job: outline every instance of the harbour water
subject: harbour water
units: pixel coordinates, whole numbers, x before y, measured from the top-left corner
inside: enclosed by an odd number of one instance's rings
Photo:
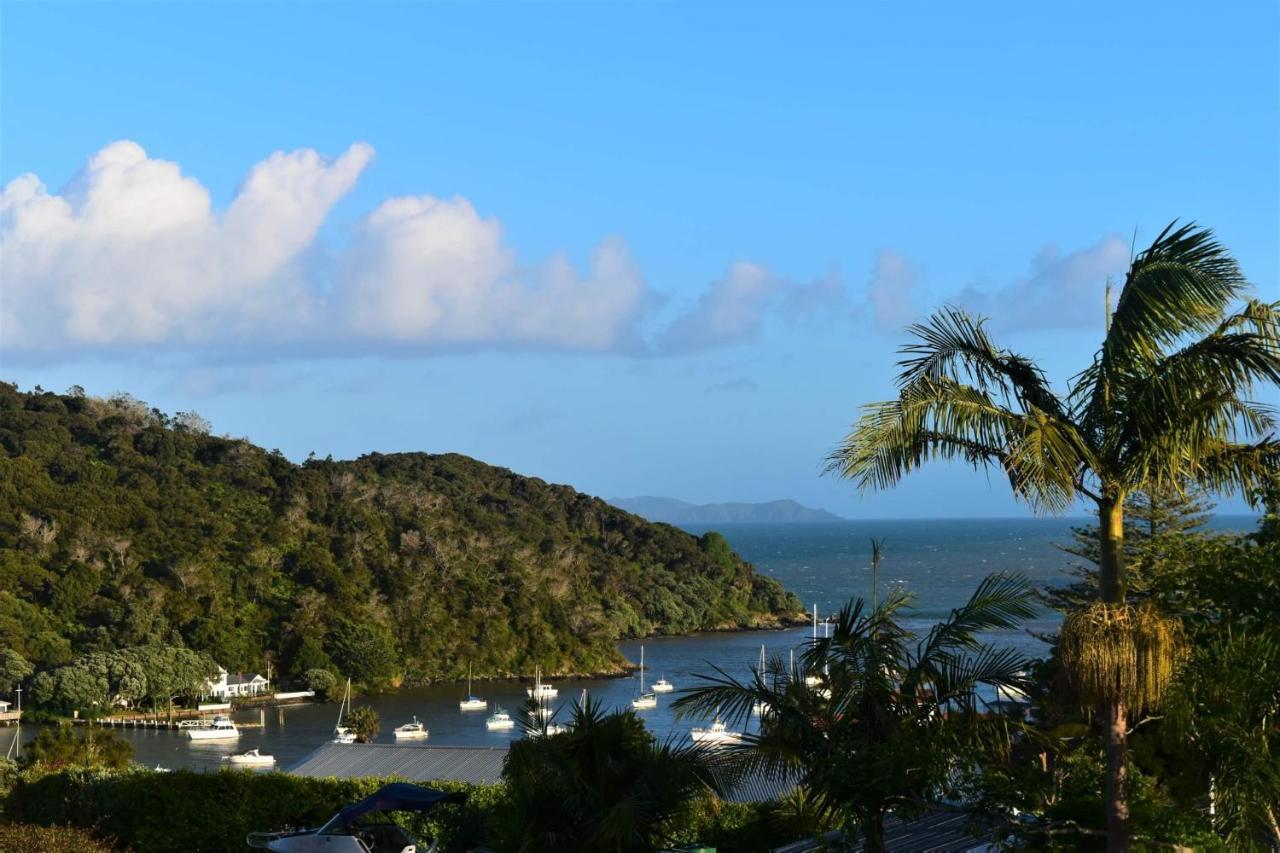
[[[995,571],[1020,572],[1040,586],[1063,582],[1073,559],[1056,547],[1069,541],[1071,527],[1082,519],[1003,519],[991,520],[872,521],[814,525],[739,525],[720,528],[738,552],[824,614],[832,613],[853,596],[870,596],[870,537],[885,539],[885,556],[880,569],[880,589],[903,587],[917,596],[911,624],[924,629],[966,599],[980,579]],[[117,729],[135,745],[135,759],[146,766],[213,768],[225,766],[224,756],[256,747],[276,756],[280,768],[288,767],[330,738],[339,713],[337,704],[310,704],[239,713],[234,719],[251,724],[235,742],[191,742],[181,730]],[[451,684],[405,689],[389,694],[356,697],[356,704],[371,704],[380,714],[382,729],[378,742],[393,742],[392,729],[416,716],[431,731],[425,745],[502,746],[521,736],[520,731],[488,732],[483,723],[495,704],[516,715],[525,700],[525,684],[514,682],[476,682],[474,692],[492,703],[488,711],[460,712],[458,702],[466,693],[465,685]],[[691,686],[714,666],[744,677],[758,660],[761,644],[770,656],[786,660],[790,649],[798,650],[810,635],[809,627],[778,631],[707,634],[644,640],[648,682],[664,676],[679,689]],[[585,690],[608,707],[626,707],[639,690],[636,677],[616,679],[551,680],[560,692],[552,707],[563,708]],[[1033,656],[1044,650],[1036,634],[1054,630],[1056,615],[1045,611],[1019,629],[990,637],[995,642],[1016,647]],[[671,709],[674,694],[664,694],[655,709],[639,712],[658,737],[684,738],[697,720],[677,719]],[[1250,529],[1254,523],[1250,517],[1221,517],[1212,526],[1221,529]],[[623,643],[620,650],[633,662],[639,659],[639,641]],[[24,740],[35,735],[35,727],[24,727]],[[0,742],[7,746],[8,732],[0,732]]]

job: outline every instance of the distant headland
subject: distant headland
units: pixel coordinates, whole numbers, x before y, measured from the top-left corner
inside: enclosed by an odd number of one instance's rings
[[[795,501],[787,499],[756,503],[738,502],[714,503],[698,505],[667,497],[641,496],[630,498],[612,498],[607,501],[617,507],[640,516],[649,521],[673,524],[703,525],[749,523],[819,523],[838,522],[846,519],[821,509],[807,507]]]

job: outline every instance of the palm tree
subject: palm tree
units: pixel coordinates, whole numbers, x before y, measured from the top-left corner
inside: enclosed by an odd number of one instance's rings
[[[708,750],[657,742],[633,710],[605,713],[601,705],[589,698],[573,705],[567,731],[548,735],[544,724],[526,729],[535,736],[513,743],[503,767],[513,806],[509,813],[512,848],[522,851],[598,850],[614,853],[660,849],[677,819],[704,793],[718,793],[735,778],[728,768],[718,766]]]
[[[868,851],[884,851],[884,816],[891,809],[904,815],[938,800],[951,780],[991,733],[997,719],[985,714],[979,688],[1025,688],[1026,659],[1012,648],[997,649],[976,640],[980,632],[1012,627],[1035,614],[1030,586],[1021,578],[995,574],[982,582],[967,603],[919,639],[903,625],[902,616],[912,600],[906,592],[892,592],[873,608],[859,598],[842,608],[830,637],[813,639],[801,656],[802,672],[787,672],[779,658],[744,683],[723,672],[702,678],[706,684],[686,691],[674,704],[679,714],[721,714],[734,721],[745,721],[757,702],[768,708],[757,733],[745,732],[741,746],[726,748],[726,755],[739,761],[740,771],[782,774],[796,779],[809,802],[829,825],[850,816],[862,827]]]
[[[1149,627],[1167,636],[1167,628],[1127,606],[1123,540],[1125,498],[1139,490],[1179,490],[1189,483],[1209,491],[1250,494],[1280,470],[1280,448],[1271,411],[1250,398],[1256,384],[1280,382],[1280,303],[1240,302],[1248,287],[1234,258],[1202,227],[1172,223],[1132,261],[1094,362],[1073,379],[1065,396],[1058,396],[1033,360],[994,345],[981,320],[947,307],[909,330],[917,340],[903,347],[898,399],[867,406],[849,435],[829,458],[828,469],[857,483],[863,490],[888,488],[932,458],[960,460],[980,469],[996,467],[1005,473],[1015,494],[1038,512],[1062,513],[1083,497],[1094,504],[1100,523],[1099,602],[1064,623],[1064,635],[1079,627],[1082,634],[1141,644]],[[1083,695],[1099,699],[1107,732],[1107,827],[1110,850],[1126,850],[1129,836],[1125,775],[1127,714],[1158,695],[1171,670],[1163,664],[1151,672],[1132,670],[1108,683],[1091,683],[1088,671],[1079,673]],[[1115,659],[1135,657],[1118,648]]]

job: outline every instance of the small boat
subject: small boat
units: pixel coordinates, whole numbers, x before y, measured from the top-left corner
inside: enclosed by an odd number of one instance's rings
[[[226,740],[238,738],[241,734],[234,723],[227,716],[217,716],[206,726],[190,727],[185,730],[188,738],[192,740]]]
[[[651,686],[651,690],[655,693],[668,693],[674,691],[674,685],[663,676]]]
[[[540,675],[540,668],[535,668],[535,682],[534,686],[527,688],[526,691],[529,697],[541,701],[549,699],[555,699],[558,695],[558,690],[551,685],[542,683]]]
[[[418,721],[415,715],[411,722],[402,725],[395,728],[393,732],[395,740],[418,740],[427,739],[429,735],[428,730],[424,724]]]
[[[403,853],[407,851],[430,853],[437,850],[437,841],[431,838],[416,839],[405,829],[390,820],[389,812],[407,812],[424,814],[443,803],[459,804],[466,801],[467,794],[447,793],[407,783],[393,783],[384,786],[363,800],[343,808],[323,826],[315,829],[250,833],[245,840],[249,848],[284,853]]]
[[[536,720],[544,720],[553,716],[554,712],[549,706],[540,704],[528,710],[529,716]]]
[[[644,688],[644,647],[641,645],[641,653],[639,670],[640,686],[640,691],[638,696],[632,700],[632,706],[637,710],[648,710],[657,707],[657,695],[653,692],[646,692]]]
[[[707,728],[696,727],[691,730],[691,737],[694,743],[699,745],[718,746],[734,745],[742,743],[742,734],[728,729],[726,725],[717,716],[712,725]]]
[[[567,733],[569,729],[566,725],[550,723],[543,728],[535,728],[530,731],[530,737],[536,737],[548,736]]]
[[[472,692],[472,668],[469,662],[467,684],[468,688],[467,693],[467,697],[459,701],[459,707],[461,711],[468,711],[483,710],[487,709],[488,705],[487,701],[481,698],[475,696]]]
[[[340,704],[338,718],[334,730],[333,743],[342,744],[350,744],[355,743],[356,739],[355,733],[342,724],[346,715],[350,710],[351,679],[348,679],[343,699]]]
[[[487,729],[491,731],[509,730],[515,727],[515,722],[511,716],[499,707],[496,707],[494,713],[487,719],[485,724]]]
[[[261,754],[259,748],[254,748],[242,753],[228,756],[224,759],[233,765],[240,766],[275,766],[275,756],[268,754]]]

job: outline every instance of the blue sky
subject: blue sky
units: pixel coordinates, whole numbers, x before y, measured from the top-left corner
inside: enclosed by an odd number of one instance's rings
[[[858,498],[846,484],[819,476],[820,463],[864,403],[890,396],[901,327],[946,301],[989,313],[1002,341],[1035,355],[1062,381],[1088,361],[1101,331],[1103,281],[1123,268],[1135,230],[1140,244],[1176,216],[1213,226],[1265,298],[1280,298],[1280,24],[1276,3],[944,4],[132,4],[0,5],[0,177],[7,203],[0,299],[0,376],[25,386],[129,392],[168,411],[199,410],[219,432],[245,436],[295,457],[400,450],[456,451],[605,496],[655,494],[697,501],[793,498],[855,517],[1019,515],[1002,482],[959,469],[930,469],[888,493]]]

